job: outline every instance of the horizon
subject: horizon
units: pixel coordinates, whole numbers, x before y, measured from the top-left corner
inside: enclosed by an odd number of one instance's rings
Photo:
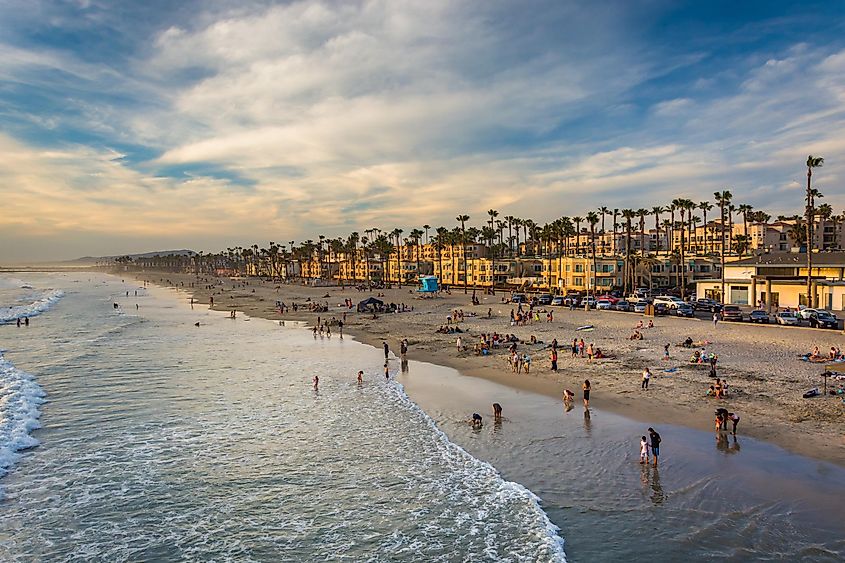
[[[841,190],[845,132],[845,4],[768,2],[730,3],[602,2],[585,11],[573,2],[496,3],[469,5],[441,2],[266,3],[184,2],[175,7],[163,1],[118,6],[89,0],[73,2],[13,0],[4,4],[0,28],[0,125],[0,194],[7,209],[0,221],[0,264],[42,263],[178,249],[217,252],[227,247],[341,236],[371,228],[455,227],[455,214],[470,214],[470,225],[486,225],[488,209],[544,223],[607,206],[621,208],[666,205],[676,197],[712,201],[714,191],[731,189],[735,200],[774,215],[802,213],[807,154],[825,157],[824,167],[814,172],[813,181],[837,214],[845,207],[845,190]]]

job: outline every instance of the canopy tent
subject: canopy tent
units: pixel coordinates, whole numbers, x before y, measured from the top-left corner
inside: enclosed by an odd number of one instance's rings
[[[420,276],[420,283],[421,285],[417,292],[426,293],[436,293],[438,290],[438,280],[436,276]]]
[[[372,311],[374,312],[379,310],[383,307],[384,303],[380,300],[373,297],[370,297],[360,302],[357,306],[357,311],[360,312]]]

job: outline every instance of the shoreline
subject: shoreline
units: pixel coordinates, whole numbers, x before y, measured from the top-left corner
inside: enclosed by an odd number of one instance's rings
[[[386,338],[393,352],[404,337],[409,341],[408,359],[453,368],[462,375],[492,381],[514,389],[534,392],[560,400],[563,387],[576,392],[576,404],[580,404],[580,382],[589,377],[593,386],[591,406],[644,423],[677,425],[700,430],[712,429],[714,408],[723,406],[738,411],[743,418],[737,433],[777,445],[789,452],[845,467],[845,407],[839,397],[820,397],[794,408],[765,393],[766,380],[720,364],[720,374],[728,378],[736,396],[721,402],[702,396],[708,382],[706,369],[686,366],[676,358],[668,364],[647,357],[663,350],[650,339],[619,351],[613,344],[633,344],[619,341],[620,326],[625,334],[643,316],[638,314],[555,310],[555,323],[540,322],[523,327],[510,327],[507,313],[513,305],[495,302],[507,293],[483,297],[480,307],[467,306],[469,298],[460,291],[434,299],[420,299],[406,288],[386,290],[385,302],[402,302],[414,307],[414,312],[380,315],[377,320],[350,310],[343,334],[379,349]],[[198,304],[208,305],[210,296],[215,296],[214,311],[236,311],[272,321],[293,321],[314,324],[319,315],[323,320],[343,315],[338,302],[350,297],[354,303],[377,293],[361,292],[351,287],[274,284],[257,279],[208,278],[204,283],[193,275],[162,272],[117,272],[113,274],[184,291]],[[559,372],[548,372],[546,353],[541,347],[520,346],[532,354],[532,374],[512,374],[501,353],[482,356],[457,352],[453,335],[432,334],[445,318],[445,312],[455,308],[486,314],[489,307],[495,309],[494,318],[470,317],[460,325],[470,331],[461,335],[466,346],[481,332],[514,333],[527,341],[529,332],[546,339],[555,334],[559,341]],[[589,364],[584,358],[569,359],[569,343],[561,333],[579,336],[572,328],[586,324],[585,317],[608,335],[589,334],[585,341],[595,340],[618,357]],[[308,298],[315,302],[330,304],[328,313],[313,313],[301,309],[281,316],[275,308],[275,301],[304,303]],[[661,317],[656,322],[671,325],[664,332],[682,341],[679,323],[692,323],[689,330],[706,331],[708,322]],[[751,334],[749,347],[762,347],[757,330],[772,328],[743,325],[718,326],[727,335],[746,328]],[[785,332],[795,346],[816,337],[816,331],[794,331],[787,328]],[[645,364],[650,366],[654,375],[648,392],[640,392],[639,372]],[[778,358],[773,358],[781,371],[793,371]],[[821,369],[806,364],[793,359],[804,371]],[[663,373],[663,366],[679,367],[676,373]],[[692,352],[672,347],[672,356]],[[814,386],[799,378],[790,385]],[[701,393],[690,392],[693,385],[704,385]],[[839,332],[829,331],[821,333],[829,340]],[[721,357],[730,354],[713,345]],[[613,327],[604,327],[605,321],[613,321]],[[772,383],[784,387],[784,379]],[[753,388],[763,386],[763,394]]]

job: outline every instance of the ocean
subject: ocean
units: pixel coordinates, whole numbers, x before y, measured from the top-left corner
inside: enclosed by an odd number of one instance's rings
[[[186,293],[93,273],[0,276],[0,350],[0,561],[563,561],[698,560],[843,561],[845,550],[840,499],[845,490],[845,469],[742,436],[715,438],[712,432],[668,425],[659,426],[664,442],[660,469],[637,464],[638,440],[648,425],[596,409],[565,409],[559,401],[421,362],[400,363],[391,355],[389,382],[383,377],[383,352],[350,339],[315,337],[305,328],[191,307]],[[503,424],[489,422],[489,405],[496,400],[506,408]],[[474,429],[465,421],[474,411],[483,413],[486,425]],[[15,317],[30,315],[30,326],[16,327]],[[357,370],[365,371],[363,385],[356,382]],[[314,374],[321,378],[318,391],[312,388]]]
[[[85,273],[29,275],[5,279],[0,290],[6,323],[2,328],[0,460],[0,561],[341,561],[563,561],[563,541],[530,490],[504,479],[494,468],[455,445],[404,393],[401,383],[383,378],[382,352],[349,339],[313,337],[308,331],[242,315],[236,319],[187,303],[185,295],[103,275]],[[8,320],[28,314],[31,325],[19,327]],[[355,382],[358,369],[366,371],[363,385]],[[320,375],[319,391],[311,387],[314,374]]]

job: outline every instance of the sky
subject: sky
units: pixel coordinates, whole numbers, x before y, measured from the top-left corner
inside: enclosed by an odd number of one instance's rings
[[[776,215],[800,213],[808,153],[826,158],[813,179],[838,214],[845,206],[845,2],[594,0],[590,2],[413,0],[401,1],[202,1],[0,0],[0,264],[187,248],[209,252],[236,246],[343,236],[354,230],[455,226],[458,213],[471,215],[470,224],[483,225],[489,209],[542,223],[598,208],[650,208],[678,197],[713,201],[713,191],[730,189],[735,200]]]

